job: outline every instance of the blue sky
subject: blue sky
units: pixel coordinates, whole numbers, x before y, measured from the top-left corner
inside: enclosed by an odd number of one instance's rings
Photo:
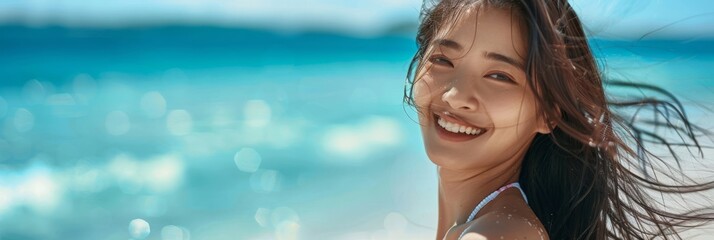
[[[106,0],[98,1],[76,0],[1,0],[0,5],[0,23],[16,22],[36,26],[51,25],[112,27],[134,25],[171,23],[176,24],[199,24],[266,27],[288,30],[298,30],[308,28],[318,28],[360,35],[376,34],[394,24],[402,22],[416,22],[421,0],[218,0]],[[633,38],[674,23],[652,35],[667,37],[675,36],[684,37],[714,37],[714,15],[714,1],[706,0],[629,0],[625,1],[601,0],[571,0],[587,27],[598,35],[606,37],[625,38]]]

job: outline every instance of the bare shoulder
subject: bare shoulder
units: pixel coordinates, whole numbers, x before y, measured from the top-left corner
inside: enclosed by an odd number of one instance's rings
[[[549,239],[544,227],[532,211],[526,207],[526,209],[521,208],[499,209],[486,213],[473,221],[464,231],[463,237],[459,238],[463,240],[506,239],[534,239],[538,240],[543,239]]]

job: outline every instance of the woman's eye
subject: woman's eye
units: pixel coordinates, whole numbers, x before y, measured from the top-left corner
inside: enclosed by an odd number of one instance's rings
[[[514,83],[514,81],[506,75],[497,73],[495,73],[487,75],[487,77],[501,81],[509,82]]]
[[[452,63],[448,60],[442,56],[434,56],[429,59],[433,64],[442,65],[452,67],[454,67]]]

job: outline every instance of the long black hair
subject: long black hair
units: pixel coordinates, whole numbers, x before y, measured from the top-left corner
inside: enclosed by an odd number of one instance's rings
[[[712,136],[709,132],[690,123],[682,105],[674,95],[656,86],[613,80],[604,81],[594,57],[581,23],[575,12],[566,0],[444,0],[425,3],[417,36],[418,49],[410,64],[404,94],[405,103],[416,108],[412,94],[414,83],[419,80],[418,74],[429,56],[428,48],[437,33],[454,21],[466,10],[475,6],[511,9],[528,27],[526,65],[526,77],[536,96],[539,112],[553,130],[550,134],[536,134],[524,158],[521,169],[520,182],[529,200],[529,205],[546,229],[551,239],[598,239],[615,238],[619,239],[680,238],[680,230],[699,226],[714,219],[711,209],[704,208],[681,211],[666,208],[653,199],[653,195],[699,193],[714,188],[714,182],[698,182],[681,174],[680,157],[675,148],[695,149],[703,157],[700,136]],[[661,97],[616,98],[605,94],[604,85],[649,91]],[[663,146],[670,154],[671,160],[656,155],[651,150]],[[655,114],[653,119],[640,117],[645,110]],[[664,132],[678,138],[674,140],[660,133]]]

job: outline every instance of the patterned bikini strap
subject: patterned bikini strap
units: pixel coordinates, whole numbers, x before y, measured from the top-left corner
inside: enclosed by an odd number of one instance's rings
[[[523,197],[527,204],[528,201],[524,192],[517,181],[506,185],[493,192],[490,194],[479,203],[472,212],[469,217],[466,221],[467,222],[472,221],[475,216],[485,205],[491,201],[502,192],[509,188],[513,187],[518,188]],[[458,239],[461,239],[466,232],[465,230],[464,232],[462,232]]]
[[[469,216],[469,218],[465,221],[467,222],[472,221],[475,216],[485,205],[491,201],[496,197],[502,192],[509,188],[513,187],[518,188],[527,204],[528,201],[525,194],[520,185],[518,182],[514,182],[506,185],[491,193],[478,204]]]

